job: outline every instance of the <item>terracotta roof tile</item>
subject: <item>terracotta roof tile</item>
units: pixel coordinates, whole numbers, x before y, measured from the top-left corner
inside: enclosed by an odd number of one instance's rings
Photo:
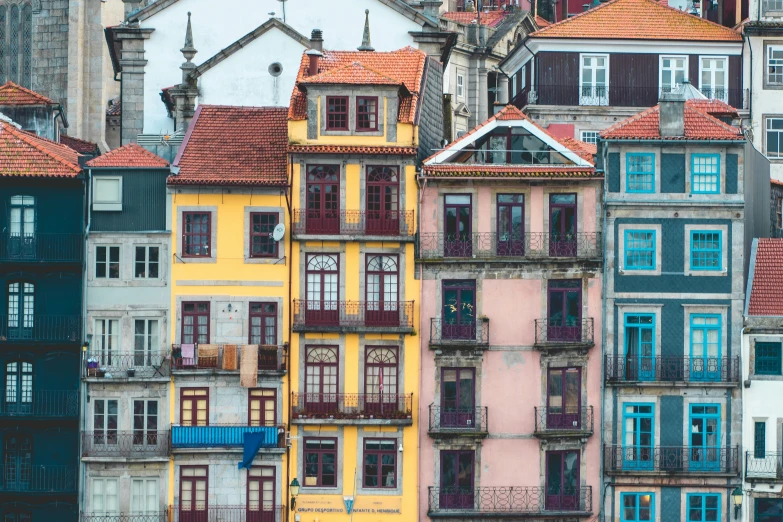
[[[535,16],[535,21],[539,28],[543,28],[552,25],[552,23],[542,17],[538,15]]]
[[[685,104],[693,107],[701,112],[715,116],[732,116],[738,118],[739,116],[737,109],[722,101],[713,99],[688,99]]]
[[[351,154],[402,155],[416,155],[418,150],[414,147],[374,146],[352,146],[330,145],[289,145],[288,151],[294,153],[311,153],[334,154]]]
[[[88,162],[86,165],[93,168],[108,168],[112,167],[119,168],[168,168],[169,163],[136,143],[131,143],[122,147],[115,149]]]
[[[441,17],[463,24],[469,25],[478,19],[477,12],[467,12],[463,11],[459,12],[455,11],[448,11],[441,14]],[[501,23],[508,13],[507,11],[497,10],[499,11],[482,12],[480,16],[481,20],[481,25],[495,27]]]
[[[572,150],[579,153],[582,158],[592,162],[594,157],[597,153],[597,145],[588,143],[568,137],[558,139],[560,143]]]
[[[65,135],[66,134],[60,134],[60,143],[67,146],[81,154],[96,154],[98,151],[98,146],[94,143]]]
[[[318,75],[309,78],[309,56],[303,53],[297,78],[296,86],[293,91],[288,116],[290,120],[307,120],[306,94],[304,90],[311,79],[328,78],[329,82],[319,80],[319,83],[337,83],[360,84],[379,84],[381,76],[393,80],[395,85],[403,85],[407,91],[402,97],[399,109],[399,121],[403,123],[413,123],[415,119],[427,55],[422,51],[409,46],[398,50],[389,52],[356,52],[324,50],[319,60]]]
[[[5,106],[20,106],[43,105],[56,105],[56,103],[50,99],[29,89],[16,84],[10,81],[8,81],[0,87],[0,105]]]
[[[779,238],[758,239],[753,276],[748,311],[748,315],[765,316],[783,316],[783,239]]]
[[[64,145],[56,143],[31,133],[20,130],[13,125],[4,121],[0,121],[0,172],[0,176],[74,178],[80,174],[79,155],[72,149]]]
[[[598,179],[602,176],[597,176],[594,168],[567,166],[527,165],[488,165],[466,164],[443,164],[443,165],[424,166],[423,171],[424,176],[435,178],[444,177],[497,177],[520,178],[593,178]]]
[[[693,105],[689,104],[684,107],[684,132],[685,136],[679,137],[666,137],[667,140],[740,140],[744,139],[740,129],[724,123],[712,116],[703,112]],[[660,106],[653,107],[615,124],[600,133],[601,139],[661,139],[659,127]]]
[[[108,108],[106,112],[107,116],[119,116],[121,113],[121,102],[118,98],[114,98]]]
[[[288,140],[286,115],[289,109],[282,107],[241,107],[201,105],[193,118],[174,164],[180,167],[180,174],[169,176],[168,184],[215,185],[287,185],[287,160],[286,151]]]
[[[626,39],[694,41],[727,41],[742,42],[742,37],[740,33],[696,16],[688,14],[651,0],[611,0],[599,6],[557,23],[542,28],[531,34],[531,38],[575,38]]]

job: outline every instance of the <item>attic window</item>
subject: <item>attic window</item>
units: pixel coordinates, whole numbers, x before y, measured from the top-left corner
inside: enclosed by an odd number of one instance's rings
[[[269,74],[274,77],[279,77],[282,73],[283,69],[282,65],[278,62],[276,62],[269,65],[268,70]]]
[[[117,176],[115,177],[102,176],[93,178],[93,190],[92,199],[94,211],[122,211],[122,177]]]
[[[376,131],[378,127],[377,123],[378,109],[378,97],[357,97],[356,131]]]
[[[348,97],[340,96],[329,96],[326,98],[327,102],[327,115],[326,130],[348,130]]]

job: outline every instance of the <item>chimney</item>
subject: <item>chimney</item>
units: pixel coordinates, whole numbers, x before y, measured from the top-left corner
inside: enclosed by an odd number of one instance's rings
[[[665,92],[661,94],[659,101],[659,130],[661,137],[684,137],[684,116],[685,100],[681,88],[677,88],[670,92]]]
[[[313,29],[311,33],[310,44],[310,48],[321,52],[323,51],[323,34],[322,30],[318,29]]]
[[[310,49],[305,53],[309,58],[309,63],[308,76],[314,76],[318,74],[318,70],[319,60],[322,55],[320,51],[314,49]]]

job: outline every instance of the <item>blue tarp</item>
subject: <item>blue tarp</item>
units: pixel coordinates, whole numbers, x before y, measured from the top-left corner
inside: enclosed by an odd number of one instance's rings
[[[254,458],[261,447],[265,447],[266,435],[265,433],[246,433],[244,435],[244,442],[243,461],[238,464],[238,469],[246,468],[250,468]]]
[[[172,448],[237,447],[244,446],[244,434],[257,434],[262,439],[259,448],[276,448],[278,444],[278,426],[259,426],[255,427],[245,426],[172,426]]]

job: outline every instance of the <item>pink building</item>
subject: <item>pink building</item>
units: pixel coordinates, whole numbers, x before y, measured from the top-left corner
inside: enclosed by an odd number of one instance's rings
[[[416,262],[422,285],[420,483],[420,519],[472,520],[501,515],[504,520],[589,518],[600,506],[600,441],[602,244],[599,229],[602,216],[602,176],[595,170],[589,145],[571,140],[559,141],[510,105],[496,115],[424,162],[421,182],[420,233]]]

